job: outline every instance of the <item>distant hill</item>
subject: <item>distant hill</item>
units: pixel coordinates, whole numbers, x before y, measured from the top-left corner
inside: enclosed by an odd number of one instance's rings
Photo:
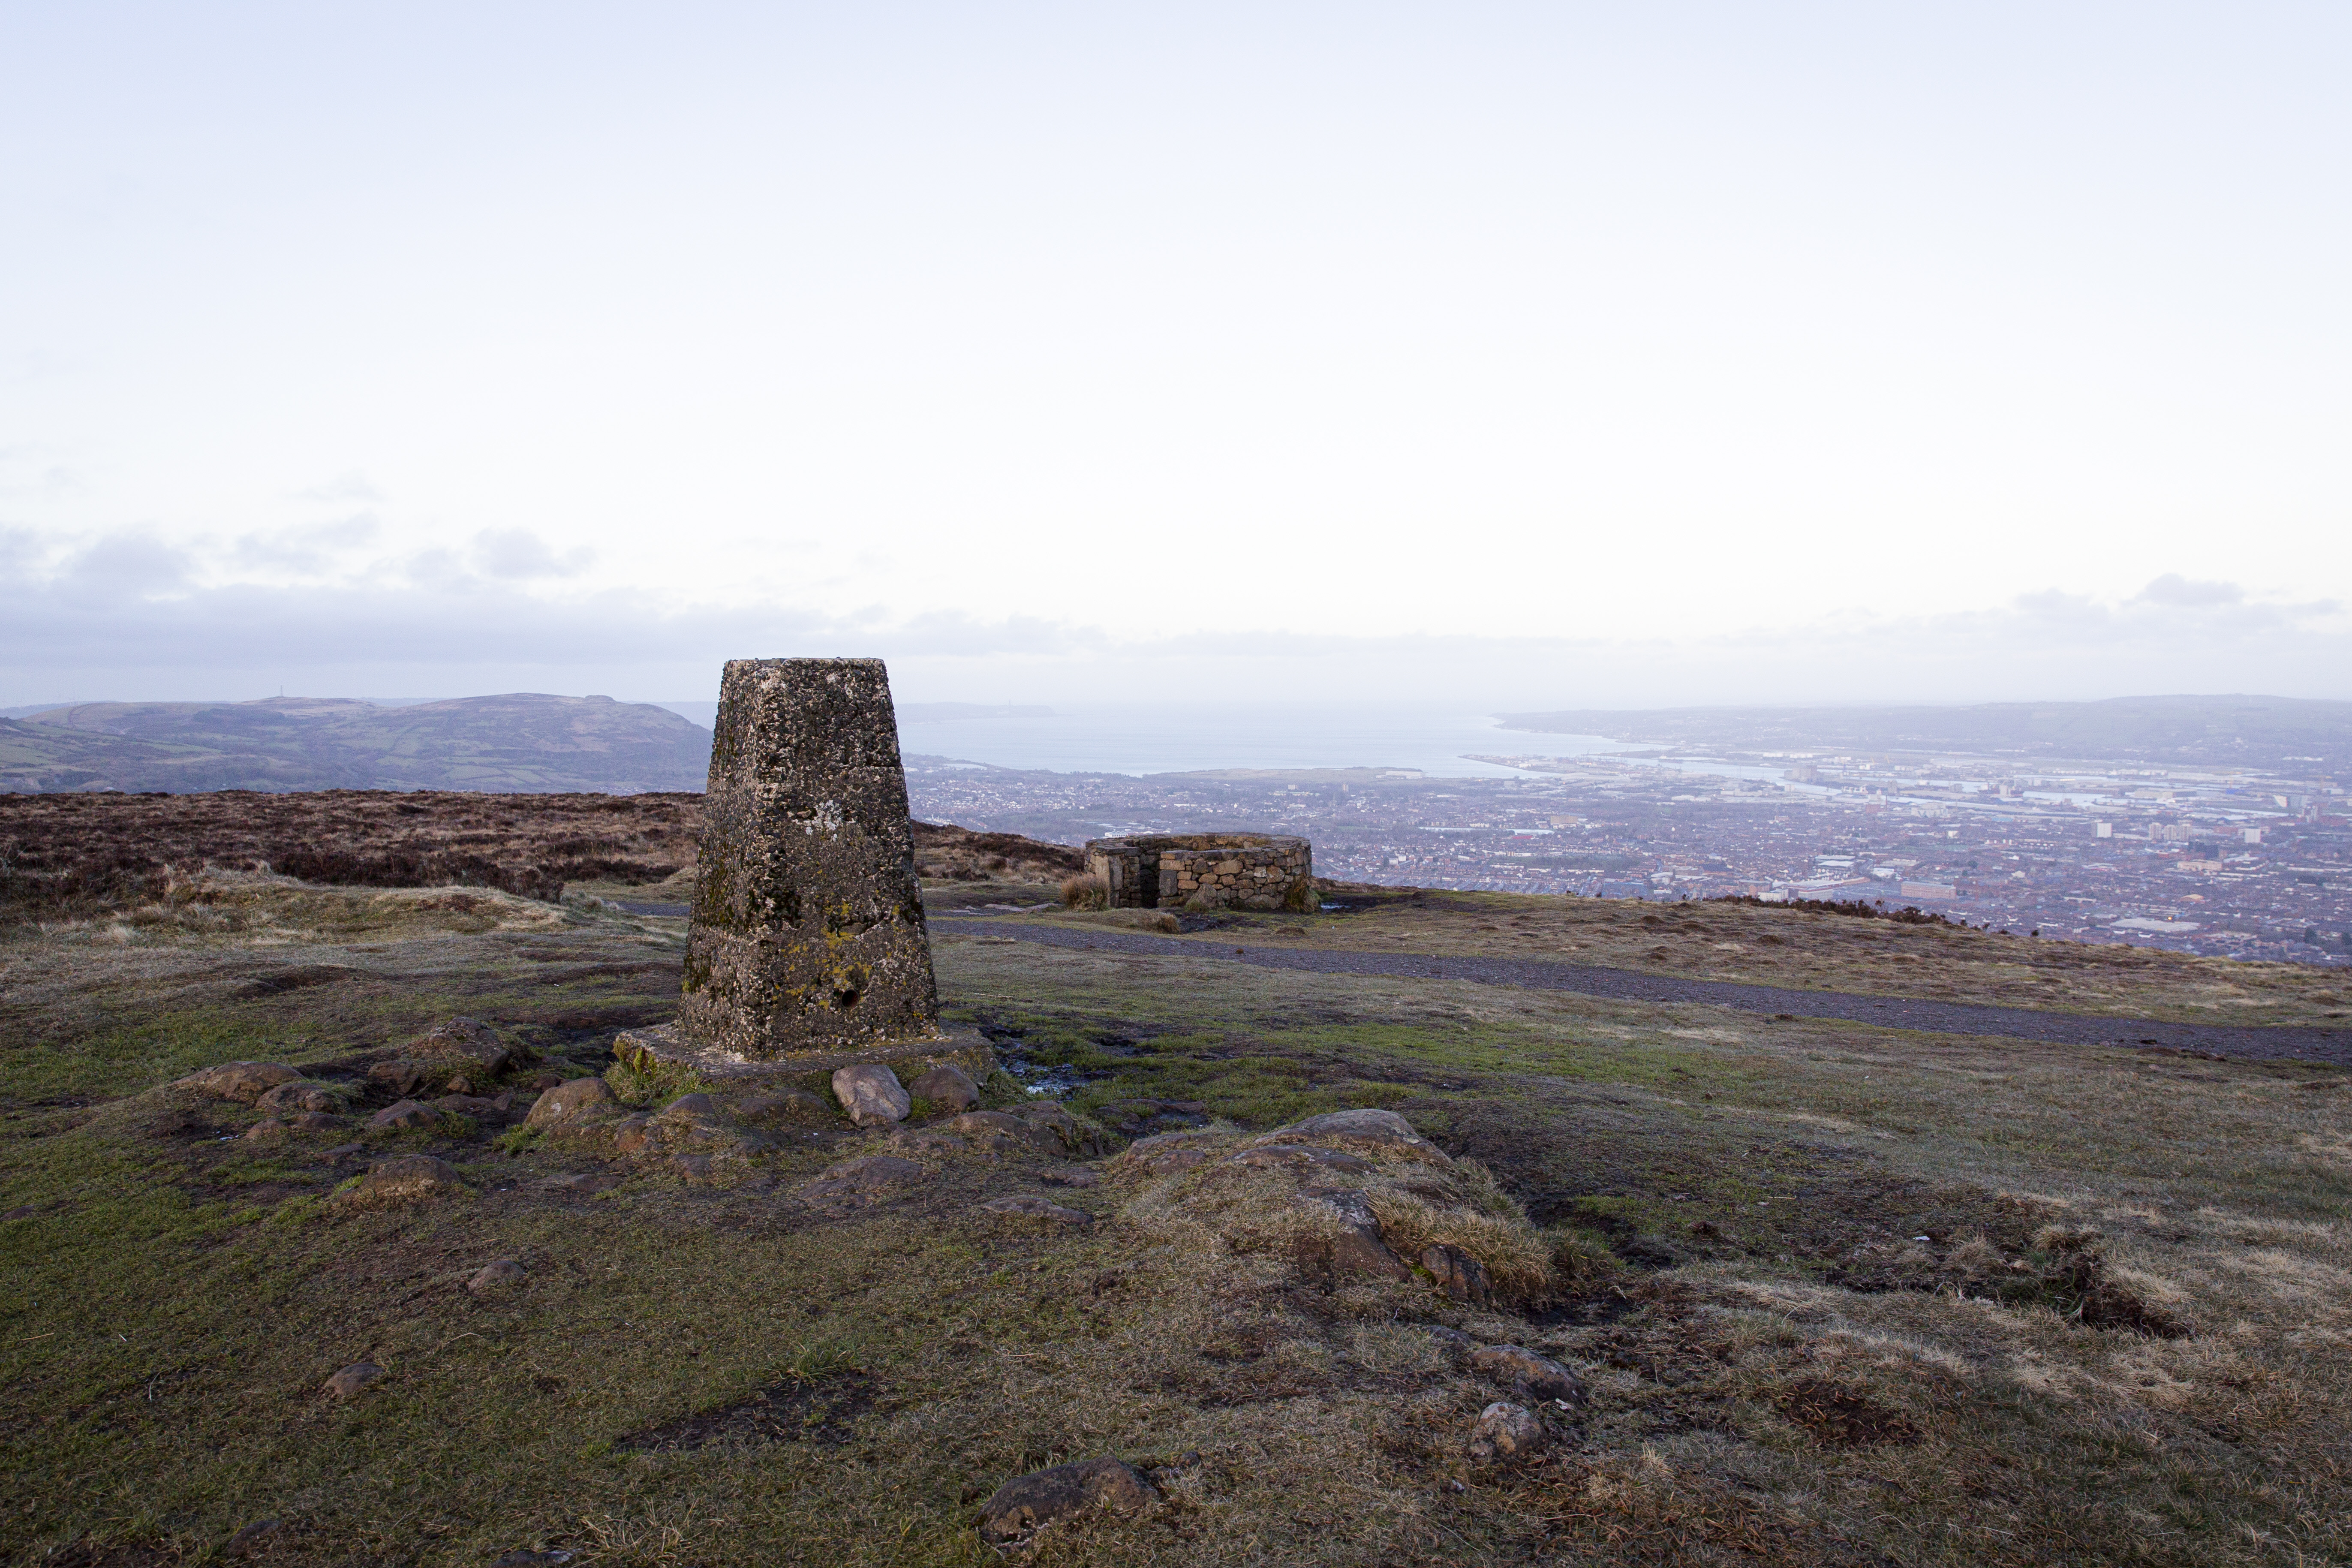
[[[522,693],[389,706],[352,700],[276,698],[239,703],[89,703],[50,709],[26,720],[0,719],[0,792],[39,793],[100,790],[193,792],[234,789],[282,792],[330,789],[429,789],[514,793],[700,791],[706,782],[711,733],[664,708],[606,699]]]
[[[896,704],[896,717],[900,726],[982,719],[1055,718],[1055,710],[1046,706],[986,705],[959,702],[904,702]],[[656,705],[683,716],[709,729],[714,728],[718,705],[715,700],[662,701]]]
[[[1953,707],[1696,708],[1645,711],[1575,710],[1498,715],[1507,728],[1538,732],[1597,734],[1635,742],[1756,751],[1777,750],[1955,751],[2058,758],[2133,758],[2179,764],[2209,763],[2289,768],[2315,761],[2328,768],[2352,767],[2352,701],[2231,695],[2138,697],[2084,702],[1999,703]]]

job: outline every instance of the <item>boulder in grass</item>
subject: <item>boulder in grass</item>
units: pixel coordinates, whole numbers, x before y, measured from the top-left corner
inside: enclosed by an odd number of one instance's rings
[[[1344,1152],[1299,1144],[1283,1144],[1241,1150],[1230,1157],[1230,1163],[1248,1168],[1284,1166],[1304,1169],[1309,1168],[1350,1174],[1369,1174],[1376,1169],[1371,1162]]]
[[[843,1067],[832,1076],[832,1089],[852,1121],[859,1126],[884,1125],[903,1121],[911,1110],[911,1099],[889,1067],[871,1062]]]
[[[467,1288],[469,1292],[478,1296],[497,1292],[520,1284],[526,1279],[528,1271],[519,1261],[511,1258],[499,1258],[483,1267],[469,1280]]]
[[[1580,1402],[1585,1395],[1581,1380],[1557,1363],[1516,1344],[1483,1347],[1471,1353],[1471,1364],[1480,1373],[1507,1385],[1524,1396],[1538,1401]]]
[[[262,1109],[284,1113],[331,1112],[337,1109],[337,1103],[331,1093],[320,1086],[298,1080],[280,1083],[263,1093],[257,1102]]]
[[[940,1125],[936,1130],[970,1139],[980,1151],[993,1155],[1057,1154],[1061,1146],[1049,1129],[1041,1128],[1008,1111],[978,1110],[962,1113]]]
[[[504,1040],[495,1029],[477,1019],[461,1016],[449,1018],[411,1043],[402,1054],[409,1060],[448,1068],[453,1077],[466,1079],[469,1087],[492,1079],[529,1058],[527,1051]]]
[[[908,1087],[912,1095],[940,1108],[945,1113],[952,1115],[974,1109],[980,1102],[979,1088],[963,1069],[950,1064],[942,1064],[932,1068],[919,1076]]]
[[[1060,1103],[1048,1100],[1035,1100],[1018,1108],[1016,1115],[1053,1141],[1048,1151],[1061,1157],[1076,1159],[1094,1158],[1105,1152],[1099,1130],[1077,1119]]]
[[[1034,1536],[1041,1528],[1096,1509],[1117,1516],[1133,1515],[1150,1503],[1154,1494],[1149,1484],[1126,1463],[1108,1455],[1028,1473],[1005,1483],[982,1506],[979,1531],[991,1544],[1014,1543]]]
[[[377,1163],[349,1194],[352,1199],[367,1204],[424,1201],[470,1191],[453,1166],[436,1157],[419,1154]]]
[[[402,1098],[409,1098],[446,1078],[446,1073],[436,1072],[435,1065],[403,1058],[378,1062],[369,1068],[368,1076],[371,1082]]]
[[[343,1367],[328,1379],[323,1387],[323,1391],[339,1399],[352,1398],[383,1375],[383,1369],[373,1363],[361,1362]]]
[[[1371,1276],[1401,1280],[1412,1278],[1411,1268],[1388,1246],[1380,1221],[1362,1193],[1350,1190],[1308,1190],[1300,1200],[1321,1216],[1337,1222],[1328,1232],[1302,1244],[1301,1262],[1320,1263],[1334,1276]]]
[[[403,1100],[375,1113],[371,1119],[371,1125],[379,1129],[400,1130],[414,1130],[432,1127],[441,1121],[443,1114],[431,1106],[414,1100]]]
[[[541,1093],[527,1114],[526,1125],[542,1127],[574,1121],[594,1110],[618,1105],[617,1098],[601,1077],[584,1077],[558,1083]]]
[[[671,1141],[685,1140],[707,1143],[733,1138],[735,1130],[719,1102],[711,1095],[698,1092],[686,1095],[672,1101],[651,1119],[655,1129]]]
[[[1543,1447],[1547,1436],[1534,1414],[1519,1405],[1497,1401],[1485,1407],[1473,1429],[1468,1447],[1469,1455],[1475,1462],[1489,1463],[1526,1458]]]
[[[215,1098],[247,1104],[257,1104],[264,1094],[279,1085],[301,1079],[301,1073],[290,1066],[276,1063],[238,1061],[221,1064],[178,1079],[178,1086]]]
[[[1493,1305],[1491,1282],[1482,1264],[1460,1247],[1434,1242],[1423,1250],[1421,1262],[1441,1291],[1454,1301],[1483,1307]]]
[[[1279,1144],[1347,1144],[1370,1152],[1402,1153],[1428,1163],[1451,1163],[1449,1156],[1420,1136],[1405,1118],[1392,1111],[1372,1108],[1359,1108],[1321,1114],[1252,1139],[1253,1146],[1264,1147]]]
[[[287,1122],[273,1117],[266,1117],[250,1126],[243,1135],[245,1140],[257,1144],[282,1142],[288,1139],[290,1131]]]

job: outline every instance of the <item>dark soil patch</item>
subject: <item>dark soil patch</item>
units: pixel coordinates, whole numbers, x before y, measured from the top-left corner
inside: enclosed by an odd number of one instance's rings
[[[1533,1328],[1597,1328],[1616,1324],[1644,1310],[1650,1303],[1643,1293],[1613,1281],[1606,1286],[1560,1299],[1522,1314]]]
[[[852,1440],[856,1418],[872,1409],[883,1385],[862,1373],[850,1373],[816,1380],[790,1379],[757,1391],[733,1405],[656,1426],[621,1438],[614,1447],[632,1452],[680,1452],[713,1447],[748,1447],[783,1442],[802,1442],[834,1447]]]
[[[1817,1378],[1801,1381],[1773,1403],[1780,1414],[1803,1429],[1817,1442],[1832,1447],[1855,1447],[1871,1444],[1910,1444],[1918,1441],[1918,1428],[1903,1415],[1828,1381]]]
[[[345,966],[327,964],[310,964],[288,967],[244,983],[234,994],[240,999],[256,999],[349,980],[372,978],[361,971]]]

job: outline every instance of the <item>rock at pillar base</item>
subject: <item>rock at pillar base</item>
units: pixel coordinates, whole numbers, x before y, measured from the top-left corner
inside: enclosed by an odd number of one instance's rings
[[[931,1068],[916,1078],[908,1087],[911,1094],[925,1100],[952,1114],[972,1110],[980,1103],[980,1093],[971,1076],[961,1068],[952,1065],[942,1065]]]
[[[853,1122],[860,1126],[893,1123],[904,1120],[911,1109],[909,1097],[890,1068],[880,1064],[867,1063],[841,1068],[832,1077],[833,1090]]]
[[[730,661],[723,679],[704,814],[699,868],[677,1032],[683,1041],[719,1057],[752,1063],[937,1037],[938,1001],[914,861],[906,789],[886,670],[878,659],[771,659]]]

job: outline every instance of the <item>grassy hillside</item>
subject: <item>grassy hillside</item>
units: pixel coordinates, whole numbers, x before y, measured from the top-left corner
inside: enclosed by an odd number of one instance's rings
[[[708,770],[709,732],[659,707],[605,699],[512,694],[391,707],[344,700],[271,699],[234,704],[92,703],[51,710],[25,720],[0,720],[0,791],[159,791],[376,789],[442,789],[499,792],[700,790]]]
[[[0,935],[0,1552],[26,1563],[958,1563],[1003,1562],[978,1531],[983,1500],[1025,1470],[1112,1453],[1149,1485],[1142,1508],[1055,1524],[1026,1550],[1035,1563],[2251,1563],[2343,1562],[2352,1548],[2340,1433],[2352,1408],[2352,1079],[2336,1068],[1973,1038],[1444,981],[1297,973],[1226,963],[1235,927],[1202,931],[1173,957],[1046,948],[982,932],[936,942],[944,1001],[999,1052],[984,1094],[1030,1130],[856,1130],[819,1104],[726,1090],[643,1121],[526,1126],[539,1084],[601,1071],[625,1112],[656,1113],[698,1085],[614,1063],[614,1031],[669,1014],[684,924],[478,889],[328,888],[215,869],[152,901]],[[1252,922],[1252,939],[1334,945],[1402,934],[1444,951],[1643,937],[1545,927],[1559,900],[1490,898]],[[374,1127],[425,1029],[463,1012],[532,1057],[476,1078],[425,1126]],[[1367,1205],[1400,1258],[1448,1244],[1483,1268],[1491,1293],[1454,1298],[1425,1265],[1397,1278],[1350,1270],[1322,1191]],[[1739,910],[1738,937],[1864,982],[1877,960],[1857,921],[1791,910]],[[175,1081],[231,1059],[296,1064],[320,1126]],[[1258,1139],[1313,1114],[1363,1106],[1401,1113],[1429,1145],[1335,1137],[1318,1163]],[[2098,980],[2100,1005],[2174,1004],[2210,984],[2200,963],[2147,952]],[[1909,930],[1955,991],[2018,964],[2015,938]],[[1537,1447],[1499,1461],[1471,1453],[1473,1426],[1497,1399],[1530,1406]],[[369,1195],[373,1163],[429,1152],[461,1184],[404,1200]],[[1528,1348],[1573,1378],[1554,1406],[1472,1345]],[[822,1174],[870,1153],[906,1163],[869,1187]],[[382,1374],[342,1396],[321,1385],[360,1363]]]

